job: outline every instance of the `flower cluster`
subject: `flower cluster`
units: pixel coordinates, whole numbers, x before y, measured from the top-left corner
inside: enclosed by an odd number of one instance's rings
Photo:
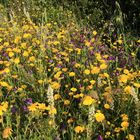
[[[140,73],[138,60],[135,58],[137,49],[133,48],[132,43],[139,46],[139,41],[131,40],[125,41],[125,43],[122,35],[118,35],[115,40],[110,37],[106,39],[102,38],[108,34],[103,34],[93,29],[81,28],[73,22],[71,22],[65,26],[61,26],[55,22],[48,23],[44,25],[36,25],[30,21],[25,21],[21,24],[19,24],[13,20],[2,27],[0,27],[0,98],[2,102],[0,105],[0,114],[3,133],[3,139],[12,136],[18,139],[18,134],[24,134],[24,140],[28,137],[31,139],[38,135],[43,136],[39,139],[46,139],[43,135],[54,138],[54,136],[61,137],[65,139],[78,139],[82,137],[86,139],[87,137],[93,139],[133,139],[138,138],[139,122],[140,118],[139,103]],[[126,48],[126,43],[131,49]],[[36,132],[35,136],[32,132]]]

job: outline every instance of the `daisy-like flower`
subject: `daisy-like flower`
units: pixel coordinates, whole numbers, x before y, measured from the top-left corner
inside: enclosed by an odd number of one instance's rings
[[[74,129],[75,132],[77,133],[81,133],[86,129],[82,126],[76,126]]]
[[[103,113],[99,112],[97,112],[97,114],[96,112],[94,116],[97,122],[101,122],[106,119],[105,118],[105,117]]]
[[[3,138],[6,139],[12,134],[12,128],[8,127],[4,129],[2,135]]]
[[[89,106],[90,105],[94,103],[95,101],[92,97],[87,95],[87,96],[84,97],[83,101],[83,105]]]

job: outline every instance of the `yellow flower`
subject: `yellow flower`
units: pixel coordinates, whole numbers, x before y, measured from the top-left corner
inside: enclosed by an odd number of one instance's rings
[[[105,104],[104,107],[106,109],[110,109],[110,105],[109,104]]]
[[[84,69],[84,74],[89,75],[90,74],[90,70],[86,69],[85,71]]]
[[[25,85],[21,85],[22,88],[25,89],[28,87]]]
[[[0,42],[2,42],[2,40],[4,39],[0,38]]]
[[[52,26],[51,23],[47,23],[47,27],[51,27]]]
[[[19,58],[15,58],[14,61],[15,64],[19,64],[20,63],[20,59]]]
[[[35,61],[35,57],[33,56],[32,55],[29,59],[29,61],[34,62]]]
[[[104,73],[104,76],[107,78],[109,78],[109,75],[106,73]]]
[[[69,75],[71,77],[75,76],[75,73],[74,72],[70,72]]]
[[[85,41],[85,45],[88,47],[90,47],[91,43],[87,41]]]
[[[54,100],[57,100],[61,98],[60,94],[55,94],[54,96]]]
[[[131,134],[130,134],[126,136],[126,139],[131,140],[135,140],[135,136]]]
[[[0,46],[0,52],[4,47],[5,46]]]
[[[132,52],[131,54],[134,58],[136,55],[136,54]]]
[[[128,128],[129,124],[129,122],[125,121],[124,120],[121,124],[121,126],[123,129],[124,130]]]
[[[0,106],[0,116],[4,115],[3,114],[3,112],[6,112],[8,107],[8,102],[2,102]]]
[[[12,134],[12,128],[8,127],[4,129],[2,135],[3,138],[6,139]]]
[[[59,71],[54,75],[54,78],[59,79],[62,73],[63,72]]]
[[[48,124],[51,126],[55,124],[54,120],[49,120]]]
[[[29,55],[30,54],[26,51],[24,51],[23,54],[24,57],[28,57]]]
[[[106,133],[106,137],[110,136],[111,132],[107,131]]]
[[[123,121],[128,121],[128,116],[126,114],[122,114],[121,116]]]
[[[100,113],[102,112],[96,112],[98,113],[94,113],[96,114],[94,115],[97,122],[101,122],[106,119],[105,118],[104,114]]]
[[[71,96],[75,93],[72,92],[67,93],[70,95],[68,96]]]
[[[138,88],[140,88],[140,84],[138,83],[134,83],[134,86]]]
[[[3,115],[2,106],[0,104],[0,116],[2,116]]]
[[[120,45],[124,42],[122,40],[119,40],[117,41]]]
[[[17,48],[13,48],[13,52],[20,53],[21,51],[21,50]]]
[[[74,95],[73,97],[78,99],[79,97],[80,99],[80,95],[78,94]]]
[[[23,36],[23,38],[28,39],[26,38],[31,38],[33,36],[31,34],[27,33],[26,32]]]
[[[6,112],[6,111],[8,107],[8,102],[3,102],[1,103],[2,107],[2,111]]]
[[[93,85],[90,85],[86,88],[90,90],[91,89],[93,89]]]
[[[90,82],[93,86],[96,82],[95,80],[91,80]]]
[[[132,90],[131,86],[126,86],[124,89],[124,90],[126,93],[130,94]]]
[[[42,111],[47,110],[47,108],[45,104],[43,103],[39,103],[38,105],[38,109]]]
[[[4,42],[4,46],[8,47],[9,46],[9,42]]]
[[[104,55],[103,58],[107,59],[109,56],[108,55]]]
[[[19,36],[17,36],[14,41],[15,44],[18,44],[21,39],[21,37]]]
[[[98,74],[100,72],[100,68],[96,67],[93,67],[91,71],[92,74]]]
[[[50,116],[51,115],[53,115],[57,114],[57,111],[55,107],[51,107],[49,111]]]
[[[128,76],[124,74],[123,74],[119,76],[119,82],[123,83],[127,83],[128,79]]]
[[[65,100],[64,103],[64,105],[69,105],[70,103],[70,101],[69,100]]]
[[[45,81],[42,80],[38,80],[38,83],[41,84]]]
[[[129,74],[129,70],[125,69],[123,70],[124,74]]]
[[[75,132],[77,133],[81,133],[86,129],[82,126],[76,126],[74,129]]]
[[[77,89],[73,87],[72,89],[71,87],[71,91],[76,92],[77,90]]]
[[[8,87],[9,86],[8,83],[7,83],[3,81],[2,82],[1,80],[0,85],[4,87]]]
[[[85,96],[83,100],[83,105],[88,105],[88,106],[95,102],[95,100],[90,96]]]
[[[10,69],[9,68],[5,68],[3,71],[3,72],[8,73],[10,72]]]
[[[122,120],[124,121],[128,121],[128,116],[127,115],[123,117]]]
[[[66,68],[63,68],[62,71],[65,72],[69,69]]]
[[[87,78],[83,80],[84,83],[88,82],[89,78],[88,80]]]
[[[60,88],[60,84],[57,82],[52,82],[52,85],[51,85],[53,89],[57,89],[56,90]]]
[[[29,111],[33,112],[37,110],[37,108],[36,104],[30,104],[32,105],[28,106]]]
[[[95,38],[92,38],[91,40],[92,44],[95,40]]]
[[[14,56],[14,53],[13,52],[9,52],[8,56],[9,54],[9,58],[10,57]]]
[[[79,63],[75,63],[75,67],[77,68],[81,66]]]
[[[71,118],[67,120],[68,125],[69,124],[75,121],[73,120],[75,119]]]
[[[104,70],[105,69],[107,68],[107,64],[103,63],[100,65],[100,69]]]
[[[21,43],[21,48],[25,49],[27,44],[28,43]]]
[[[60,42],[58,41],[54,41],[53,44],[56,45],[60,44]]]
[[[118,133],[122,130],[121,129],[120,127],[116,127],[114,130],[114,132]]]
[[[96,35],[97,33],[97,31],[93,31],[93,35]]]
[[[98,53],[95,54],[97,60],[100,61],[102,60],[102,58],[100,54]]]

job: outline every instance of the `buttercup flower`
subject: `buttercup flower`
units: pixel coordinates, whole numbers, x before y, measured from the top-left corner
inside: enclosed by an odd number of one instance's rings
[[[86,129],[82,126],[76,126],[74,129],[75,132],[77,133],[81,133]]]
[[[105,118],[104,114],[100,113],[102,112],[96,112],[98,113],[94,113],[96,114],[94,115],[97,122],[101,122],[106,119]]]

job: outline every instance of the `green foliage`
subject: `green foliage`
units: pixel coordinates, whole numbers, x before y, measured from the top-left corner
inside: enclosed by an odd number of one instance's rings
[[[34,22],[38,23],[44,21],[52,20],[59,21],[64,19],[64,22],[67,21],[66,13],[70,11],[74,14],[80,24],[88,24],[93,26],[99,27],[103,26],[104,22],[109,21],[107,20],[112,20],[112,18],[116,17],[116,21],[112,24],[117,24],[118,26],[118,22],[122,24],[122,20],[123,22],[123,26],[125,26],[125,29],[132,29],[136,31],[138,34],[139,30],[139,21],[140,16],[139,15],[140,7],[140,3],[136,0],[131,1],[131,0],[124,1],[118,0],[111,0],[113,1],[107,0],[78,0],[74,0],[76,1],[70,0],[32,0],[28,1],[24,0],[1,0],[0,3],[4,5],[4,7],[8,9],[7,10],[9,14],[15,14],[15,15],[20,17],[25,16],[24,11],[25,7],[27,12],[29,12],[29,14]]]

